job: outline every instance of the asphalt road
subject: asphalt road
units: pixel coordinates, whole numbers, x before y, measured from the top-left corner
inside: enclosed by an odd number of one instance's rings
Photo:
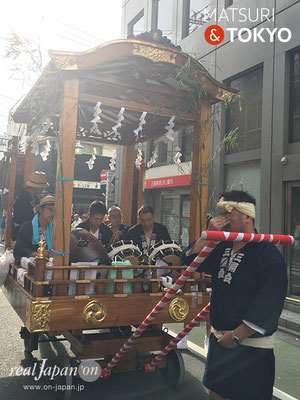
[[[73,391],[71,399],[89,399],[122,400],[152,400],[156,397],[178,400],[182,400],[194,398],[198,400],[207,400],[208,396],[201,383],[204,365],[198,355],[189,351],[182,351],[185,367],[185,376],[182,384],[176,390],[169,387],[167,383],[159,373],[131,373],[117,374],[105,380],[101,380],[91,383],[76,380],[74,385],[84,385],[84,391]],[[17,372],[16,367],[22,366],[22,374],[31,364],[24,359],[24,346],[19,334],[21,321],[0,289],[0,352],[1,356],[0,369],[0,399],[11,400],[20,399],[24,400],[33,399],[46,400],[59,398],[61,394],[59,391],[55,392],[55,384],[47,377],[43,377],[36,383],[31,376],[16,376]],[[46,357],[48,366],[56,364],[57,356],[69,351],[68,344],[64,345],[65,342],[58,342],[54,344],[45,343],[41,344],[39,350],[33,352],[34,357],[38,360],[33,360],[33,363]],[[35,385],[37,384],[44,385],[44,390],[27,387],[23,385]],[[53,384],[53,388],[49,388],[48,384]]]

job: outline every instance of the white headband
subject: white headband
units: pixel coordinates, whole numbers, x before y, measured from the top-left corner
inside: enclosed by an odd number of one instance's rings
[[[255,219],[255,207],[253,203],[243,202],[226,201],[226,200],[222,197],[217,204],[218,209],[224,209],[228,212],[231,212],[233,208],[240,212],[249,216]]]

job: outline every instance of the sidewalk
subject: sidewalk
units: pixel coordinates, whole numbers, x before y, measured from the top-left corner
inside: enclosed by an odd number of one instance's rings
[[[274,396],[274,400],[278,399],[285,400],[300,400],[300,336],[295,336],[291,334],[278,330],[275,339],[275,352],[276,366],[275,375]],[[205,324],[201,324],[200,326],[193,329],[188,336],[189,349],[196,352],[205,359],[205,354],[203,349],[203,345],[205,336]],[[164,325],[171,331],[168,333],[179,333],[183,328],[183,324],[168,324]]]

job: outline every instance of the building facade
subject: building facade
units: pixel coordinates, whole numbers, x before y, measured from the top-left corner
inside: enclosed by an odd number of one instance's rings
[[[198,59],[215,79],[239,90],[239,96],[234,99],[230,107],[216,110],[211,130],[211,155],[209,186],[212,213],[214,201],[226,188],[244,188],[257,198],[256,228],[261,232],[294,234],[296,241],[295,246],[283,249],[287,262],[289,278],[288,300],[298,311],[300,296],[300,26],[297,19],[300,14],[300,2],[293,0],[263,0],[259,2],[250,0],[125,0],[123,4],[122,34],[126,38],[157,27],[174,43],[181,46],[182,50]],[[170,231],[172,238],[186,244],[189,215],[189,164],[192,150],[191,129],[176,133],[174,142],[162,139],[144,146],[145,159],[149,161],[154,145],[158,150],[157,162],[146,172],[144,201],[154,205],[157,220],[166,224]],[[218,45],[211,45],[205,40],[204,33],[207,27],[215,24],[222,26],[226,38]],[[235,138],[225,152],[219,150],[223,140],[234,129],[238,129]],[[177,166],[173,160],[178,145],[183,155],[183,163]]]

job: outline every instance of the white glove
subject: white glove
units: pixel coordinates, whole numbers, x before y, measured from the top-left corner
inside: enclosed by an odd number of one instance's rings
[[[166,277],[161,277],[163,286],[166,288],[168,288],[168,289],[172,287],[173,280],[172,277],[168,276],[164,276]]]
[[[169,276],[165,276],[167,277],[161,277],[162,281],[162,286],[163,284],[164,288],[163,290],[166,291],[170,288],[172,287],[173,283],[173,278]],[[177,293],[181,293],[182,291],[183,290],[179,289],[178,288]]]

